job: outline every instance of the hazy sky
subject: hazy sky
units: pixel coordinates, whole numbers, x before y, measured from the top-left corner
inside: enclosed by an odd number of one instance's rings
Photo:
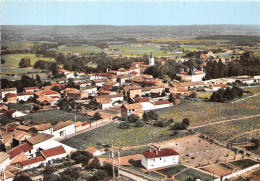
[[[21,0],[19,1],[3,0],[1,3],[1,24],[4,25],[87,25],[91,24],[108,25],[182,25],[205,24],[260,24],[260,1],[226,1],[222,2],[210,1],[121,1],[119,2],[115,0],[113,1],[74,1],[33,1],[29,0],[25,1]]]

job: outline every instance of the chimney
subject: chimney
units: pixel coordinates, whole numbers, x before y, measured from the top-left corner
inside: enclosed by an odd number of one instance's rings
[[[154,149],[156,150],[156,155],[158,155],[158,149]]]
[[[160,145],[158,149],[160,152],[161,150]]]
[[[150,152],[152,152],[152,149],[150,147]]]

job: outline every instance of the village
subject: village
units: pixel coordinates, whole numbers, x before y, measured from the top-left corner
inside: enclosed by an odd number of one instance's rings
[[[18,91],[16,87],[1,89],[1,118],[7,122],[1,125],[1,180],[13,180],[17,173],[23,172],[33,180],[43,180],[45,176],[41,171],[46,166],[68,162],[81,170],[96,163],[97,157],[101,165],[108,162],[113,170],[112,177],[120,179],[145,180],[162,180],[166,179],[181,180],[193,179],[208,180],[222,180],[236,178],[259,169],[259,157],[247,151],[235,149],[209,137],[196,129],[203,125],[196,125],[190,117],[180,117],[180,122],[176,122],[161,117],[159,112],[174,109],[188,101],[210,100],[210,96],[206,98],[199,95],[211,95],[220,90],[230,90],[238,84],[246,88],[258,89],[260,81],[260,76],[235,76],[210,79],[205,80],[206,72],[205,67],[209,61],[225,64],[237,59],[218,58],[211,50],[205,53],[201,53],[200,58],[203,63],[200,67],[180,68],[176,75],[180,80],[170,81],[146,73],[149,68],[154,67],[156,63],[165,64],[165,59],[154,57],[153,52],[150,52],[148,62],[142,61],[133,61],[129,69],[121,68],[117,70],[106,68],[106,72],[88,74],[66,70],[63,64],[58,64],[57,72],[63,80],[54,82],[44,86],[26,87]],[[164,124],[168,125],[179,134],[179,129],[184,136],[164,138],[160,141],[156,139],[147,143],[133,146],[129,146],[111,143],[81,148],[73,146],[65,141],[74,139],[85,140],[85,135],[101,128],[116,124],[121,129],[140,129],[137,127],[152,126],[165,127]],[[78,161],[72,158],[78,153],[85,152],[91,155],[92,159],[85,161]],[[245,99],[258,96],[259,92],[255,94],[244,92],[241,96]],[[29,105],[26,110],[15,109],[14,104],[21,105]],[[62,116],[53,122],[52,117],[44,117],[54,111],[53,117]],[[69,112],[70,116],[63,116],[61,111]],[[65,55],[69,57],[77,55],[72,52]],[[38,114],[40,118],[37,122],[33,116]],[[232,54],[231,50],[223,50],[226,54]],[[123,154],[130,150],[135,153]],[[251,115],[256,118],[260,114]],[[256,175],[252,179],[260,179]],[[34,175],[36,169],[39,173]],[[242,167],[237,166],[242,163]]]

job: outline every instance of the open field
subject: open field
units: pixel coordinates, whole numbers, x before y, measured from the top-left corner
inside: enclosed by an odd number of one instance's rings
[[[85,149],[90,146],[96,146],[97,143],[112,145],[121,147],[136,146],[145,145],[153,142],[157,142],[167,140],[173,138],[171,129],[169,131],[169,127],[161,128],[152,126],[147,124],[143,127],[136,128],[132,127],[129,129],[118,129],[118,123],[114,123],[96,129],[63,141],[63,143],[69,145],[78,149]],[[175,136],[180,137],[185,135],[184,133],[180,133]]]
[[[32,67],[37,60],[54,61],[54,59],[52,58],[38,57],[37,58],[35,54],[27,53],[24,54],[12,54],[4,55],[3,57],[6,61],[4,65],[7,66],[18,66],[21,59],[25,57],[29,57],[31,62],[31,65]]]

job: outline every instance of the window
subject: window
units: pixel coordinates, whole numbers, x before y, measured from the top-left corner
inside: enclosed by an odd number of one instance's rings
[[[161,157],[160,160],[162,159]]]

